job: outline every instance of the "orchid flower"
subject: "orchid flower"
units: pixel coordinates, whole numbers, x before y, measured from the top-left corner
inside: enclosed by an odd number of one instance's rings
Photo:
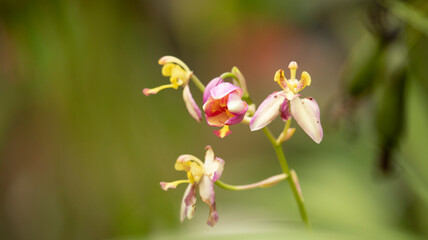
[[[275,119],[279,115],[281,115],[282,120],[286,121],[293,117],[306,133],[310,137],[317,143],[320,143],[323,137],[323,132],[320,120],[320,112],[319,107],[315,100],[311,97],[301,99],[297,93],[311,84],[311,77],[306,71],[302,72],[300,81],[296,79],[297,62],[292,61],[288,67],[290,70],[290,78],[288,81],[284,75],[284,71],[281,69],[276,72],[274,79],[283,90],[281,91],[270,94],[261,104],[253,116],[250,122],[250,128],[252,132],[263,128]]]
[[[248,104],[241,99],[243,95],[243,90],[239,87],[227,82],[224,82],[222,78],[218,77],[209,82],[205,89],[203,96],[203,101],[204,103],[203,108],[208,125],[218,127],[222,127],[222,129],[213,132],[222,139],[231,133],[229,126],[239,123],[244,119],[246,111],[248,110]]]
[[[143,89],[143,93],[147,96],[153,94],[155,94],[164,89],[169,88],[178,89],[178,87],[183,86],[183,98],[187,109],[190,114],[196,121],[200,122],[202,118],[201,111],[193,98],[188,85],[190,77],[192,77],[193,73],[182,61],[174,57],[170,56],[165,56],[159,59],[159,64],[163,65],[162,70],[162,75],[170,78],[170,84],[162,85],[158,87],[150,89],[147,88]]]
[[[207,223],[208,225],[213,226],[218,222],[218,215],[216,209],[214,186],[214,184],[220,177],[222,173],[224,165],[224,160],[214,156],[214,152],[210,146],[206,146],[205,162],[204,163],[193,155],[189,155],[187,154],[179,156],[174,167],[178,171],[186,171],[188,180],[180,180],[172,182],[161,182],[160,184],[163,190],[167,191],[170,188],[175,188],[182,183],[190,183],[186,189],[182,200],[181,209],[181,223],[186,218],[190,219],[194,216],[196,200],[196,192],[198,186],[200,198],[209,206],[210,210],[209,217]]]

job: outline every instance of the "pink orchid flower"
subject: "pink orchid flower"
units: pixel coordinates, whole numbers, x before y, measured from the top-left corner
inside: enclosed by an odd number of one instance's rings
[[[284,75],[284,71],[280,69],[276,73],[274,79],[280,85],[283,90],[278,92],[275,92],[270,95],[264,100],[255,113],[250,122],[250,127],[251,131],[255,131],[261,129],[266,126],[271,122],[279,115],[281,115],[282,120],[286,121],[293,117],[306,133],[310,137],[317,143],[320,143],[323,137],[323,132],[320,120],[320,112],[319,107],[315,100],[311,97],[301,99],[297,93],[307,86],[311,85],[311,77],[306,71],[302,72],[301,79],[297,81],[296,77],[297,63],[293,61],[289,64],[290,74],[290,78],[288,81]]]
[[[228,82],[223,82],[222,78],[216,78],[211,81],[207,85],[203,95],[203,101],[204,103],[203,108],[208,125],[218,127],[223,127],[221,130],[213,131],[218,137],[223,138],[231,133],[229,126],[235,124],[240,123],[244,118],[249,105],[241,99],[243,95],[243,90],[240,88]]]
[[[187,109],[190,114],[196,121],[200,122],[202,118],[201,111],[193,98],[188,85],[189,80],[192,76],[192,71],[180,60],[174,57],[170,56],[164,56],[159,60],[159,64],[163,66],[162,71],[162,75],[170,78],[170,84],[162,85],[158,87],[150,89],[147,88],[143,89],[143,94],[147,96],[152,94],[156,94],[160,91],[164,89],[169,88],[178,89],[179,86],[183,86],[183,99],[185,103]]]
[[[210,146],[206,146],[205,162],[204,163],[193,155],[189,155],[187,154],[179,156],[174,167],[178,171],[186,171],[188,179],[186,180],[180,180],[172,182],[161,182],[160,184],[163,190],[167,191],[170,188],[175,188],[182,183],[189,183],[188,187],[187,187],[182,200],[181,211],[181,223],[186,218],[190,219],[194,216],[196,200],[196,192],[198,187],[200,198],[209,206],[210,210],[209,217],[207,223],[208,225],[213,226],[218,222],[218,215],[216,209],[214,186],[214,184],[220,177],[223,171],[224,165],[224,160],[214,156],[214,152]]]

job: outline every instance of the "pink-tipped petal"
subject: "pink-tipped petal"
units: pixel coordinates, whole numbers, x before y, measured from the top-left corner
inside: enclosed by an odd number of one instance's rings
[[[286,98],[285,97],[282,93],[283,92],[275,92],[271,94],[264,100],[255,113],[250,122],[250,127],[251,131],[255,131],[260,129],[264,127],[274,120],[279,114],[280,112],[280,107]]]
[[[244,110],[248,108],[247,103],[241,99],[237,92],[233,92],[229,94],[227,105],[228,110],[233,114],[239,114],[243,112]]]
[[[208,83],[204,91],[203,96],[203,101],[204,105],[205,103],[208,99],[210,95],[211,89],[222,83],[223,83],[223,79],[219,77],[218,77],[216,78],[215,78]]]
[[[224,167],[224,160],[220,158],[214,156],[214,152],[210,146],[207,146],[206,148],[205,163],[204,161],[205,169],[205,175],[207,175],[213,182],[217,181],[220,177],[223,171]]]
[[[220,178],[224,169],[224,163],[225,163],[223,159],[216,157],[214,161],[214,163],[212,167],[210,168],[215,169],[215,170],[212,175],[209,176],[212,181],[215,182]],[[213,171],[212,169],[211,171]]]
[[[215,197],[214,187],[214,183],[208,176],[204,176],[201,180],[199,184],[199,193],[202,200],[209,206],[210,210],[210,211],[207,223],[208,225],[213,226],[217,223],[218,219],[218,215],[216,210]]]
[[[281,105],[280,109],[281,117],[282,120],[285,121],[289,120],[291,118],[291,114],[289,110],[289,101],[284,101]]]
[[[306,98],[302,99],[298,98],[294,98],[290,103],[290,110],[293,117],[302,128],[316,143],[320,143],[323,137],[323,132],[322,127],[320,121],[320,113],[319,106],[313,98]]]
[[[194,184],[189,184],[184,194],[182,201],[180,215],[181,222],[183,222],[185,218],[191,219],[194,216],[196,199],[196,185]]]
[[[174,62],[175,57],[171,56],[165,56],[161,57],[158,61],[158,64],[163,65],[167,63]]]
[[[234,91],[236,91],[238,93],[239,97],[242,97],[243,91],[242,93],[242,89],[232,84],[227,82],[224,82],[212,88],[210,92],[210,96],[215,99],[220,99],[233,92]]]
[[[193,98],[191,94],[190,89],[188,85],[184,86],[183,94],[183,98],[187,109],[190,114],[196,121],[200,122],[202,118],[201,111]]]

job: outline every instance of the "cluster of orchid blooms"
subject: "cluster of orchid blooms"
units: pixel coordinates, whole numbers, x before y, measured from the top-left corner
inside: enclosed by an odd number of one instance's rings
[[[206,147],[205,163],[193,155],[186,154],[179,156],[175,164],[175,170],[180,171],[185,171],[188,179],[171,182],[160,182],[162,189],[166,191],[170,188],[175,188],[182,183],[189,183],[183,197],[181,208],[181,222],[186,218],[191,219],[195,213],[196,193],[198,189],[200,198],[211,208],[207,224],[213,227],[218,220],[218,215],[216,210],[214,184],[228,190],[243,190],[261,187],[270,187],[283,180],[288,180],[295,196],[303,220],[309,225],[304,207],[302,194],[295,171],[289,169],[282,151],[281,143],[289,139],[294,134],[295,128],[289,128],[291,119],[294,118],[304,131],[317,143],[321,142],[323,135],[320,119],[319,106],[313,98],[300,98],[298,92],[311,84],[311,77],[306,71],[302,72],[300,80],[296,80],[297,63],[293,61],[289,64],[290,78],[286,79],[281,69],[276,72],[274,79],[282,89],[269,95],[256,110],[255,104],[251,101],[244,77],[240,71],[235,66],[231,71],[213,79],[205,87],[183,61],[171,56],[165,56],[158,61],[162,68],[162,75],[170,78],[170,84],[164,85],[151,89],[144,88],[143,92],[146,96],[157,93],[162,90],[168,88],[178,89],[181,85],[183,89],[183,97],[187,110],[196,121],[200,122],[202,118],[202,113],[190,91],[189,84],[191,79],[203,93],[203,109],[208,125],[222,128],[213,132],[219,137],[223,138],[232,133],[229,126],[241,123],[249,124],[251,131],[263,129],[274,147],[283,170],[283,173],[252,184],[236,186],[225,184],[219,180],[224,168],[224,160],[215,156],[211,146]],[[286,122],[284,130],[278,138],[274,138],[266,126],[279,115]],[[233,79],[232,83],[224,81],[229,77]]]

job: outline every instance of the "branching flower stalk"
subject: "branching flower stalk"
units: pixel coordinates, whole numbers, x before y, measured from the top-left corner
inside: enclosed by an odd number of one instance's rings
[[[182,155],[177,159],[176,170],[186,171],[188,179],[175,181],[169,183],[161,182],[161,187],[165,190],[173,188],[182,183],[190,183],[183,198],[181,214],[181,220],[193,217],[196,198],[196,187],[199,187],[199,192],[203,201],[209,205],[210,209],[208,224],[214,226],[218,219],[215,202],[214,184],[226,190],[237,191],[274,186],[281,181],[287,180],[297,203],[301,217],[307,227],[312,228],[306,211],[302,193],[296,172],[289,167],[281,144],[290,139],[293,135],[296,129],[290,127],[292,117],[317,144],[321,142],[323,135],[320,119],[320,113],[318,105],[312,97],[301,99],[298,92],[311,84],[311,77],[307,72],[303,72],[300,80],[296,79],[297,62],[291,62],[289,66],[290,72],[290,79],[286,79],[281,69],[276,72],[274,79],[282,89],[282,91],[271,93],[261,104],[257,110],[248,92],[245,79],[237,67],[233,67],[231,72],[227,72],[212,80],[205,86],[182,61],[174,57],[167,56],[160,59],[159,63],[164,66],[162,70],[162,75],[170,77],[171,84],[165,85],[152,89],[143,89],[145,95],[154,94],[166,88],[172,88],[176,89],[180,86],[184,85],[183,98],[190,115],[199,122],[202,116],[201,111],[192,97],[187,83],[191,80],[203,94],[203,108],[208,125],[222,128],[213,132],[219,137],[223,138],[232,133],[228,126],[240,123],[249,124],[251,131],[262,130],[274,148],[283,173],[268,178],[259,182],[245,185],[233,185],[225,183],[219,180],[223,170],[225,160],[215,157],[211,147],[207,146],[207,153],[204,163],[192,155]],[[275,119],[279,114],[285,123],[284,129],[276,139],[267,126],[267,125]],[[227,78],[233,78],[233,84],[223,81]]]
[[[308,228],[312,228],[306,211],[302,193],[298,182],[297,179],[298,178],[294,179],[290,176],[287,180],[292,190],[295,199],[297,203],[302,220],[303,220]],[[262,130],[270,141],[274,149],[283,172],[288,176],[292,175],[290,170],[281,145],[273,136],[270,130],[266,127]],[[287,120],[290,121],[292,120]]]

